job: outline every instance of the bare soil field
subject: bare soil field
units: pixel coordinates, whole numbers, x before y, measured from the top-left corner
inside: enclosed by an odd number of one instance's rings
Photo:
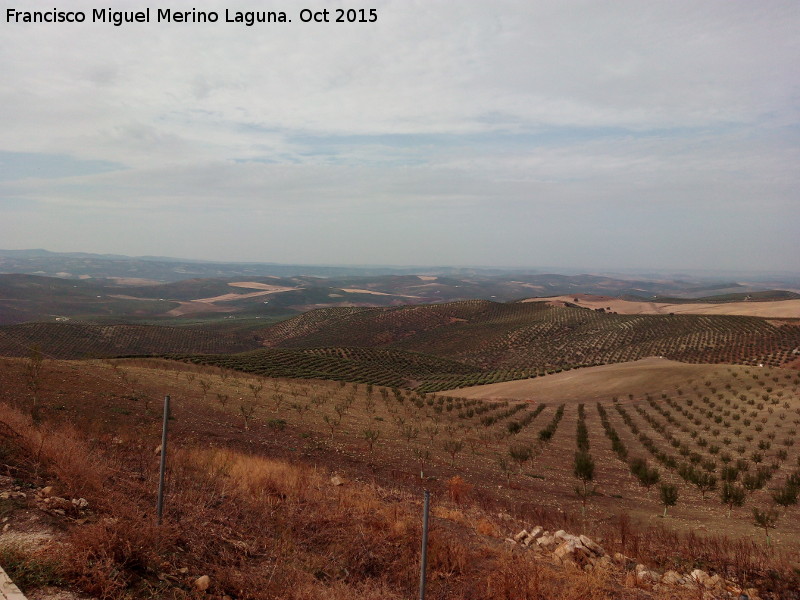
[[[615,396],[637,395],[669,389],[690,378],[700,378],[719,370],[719,365],[688,364],[655,357],[635,361],[584,368],[531,379],[526,379],[455,389],[441,392],[442,394],[470,398],[563,402],[607,400]],[[742,372],[748,367],[736,366],[731,368]]]
[[[168,316],[182,316],[201,313],[224,313],[233,312],[237,309],[231,307],[221,306],[212,303],[196,301],[179,301],[179,306],[165,313]]]
[[[290,291],[299,288],[293,287],[281,286],[268,284],[257,282],[250,282],[245,281],[241,282],[232,282],[228,284],[229,286],[236,287],[262,290],[272,292]]]
[[[628,301],[617,298],[591,295],[577,295],[575,296],[561,296],[550,298],[534,298],[523,300],[523,302],[546,302],[558,305],[569,303],[582,307],[592,309],[603,309],[622,314],[690,314],[713,315],[734,315],[784,319],[800,319],[800,299],[754,302],[700,303],[681,303],[677,304],[665,303]]]

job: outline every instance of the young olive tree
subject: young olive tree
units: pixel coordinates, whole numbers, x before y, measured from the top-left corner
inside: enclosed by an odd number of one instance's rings
[[[575,490],[582,502],[582,515],[585,516],[586,512],[586,505],[588,498],[596,492],[594,487],[589,488],[589,483],[593,480],[595,465],[591,456],[588,452],[582,451],[577,451],[574,458],[573,471],[574,476],[581,481],[582,486],[576,486]]]
[[[776,528],[779,515],[778,510],[773,508],[763,510],[763,511],[753,506],[754,525],[764,530],[766,537],[766,542],[767,546],[771,546],[771,541],[769,533],[769,530]]]
[[[455,465],[455,458],[457,454],[461,452],[464,446],[464,442],[460,440],[448,439],[443,442],[443,448],[451,457],[451,465]]]
[[[728,506],[728,510],[727,517],[730,518],[733,508],[743,506],[746,499],[747,492],[743,487],[732,482],[727,481],[723,483],[721,490],[721,502]]]
[[[677,486],[672,484],[662,483],[659,489],[661,502],[664,507],[664,511],[662,517],[666,519],[668,507],[675,506],[678,500],[678,490]]]

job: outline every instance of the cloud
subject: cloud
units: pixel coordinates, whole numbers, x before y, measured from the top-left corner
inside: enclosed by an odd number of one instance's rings
[[[174,214],[190,213],[198,228],[205,215],[271,212],[304,216],[305,226],[286,222],[287,230],[305,240],[308,258],[328,255],[318,241],[335,214],[344,240],[356,230],[340,220],[397,231],[395,249],[381,250],[383,262],[404,262],[401,233],[416,240],[429,221],[445,218],[459,233],[439,232],[455,249],[450,260],[481,254],[454,237],[475,234],[489,221],[525,236],[516,223],[541,213],[550,216],[554,234],[542,232],[549,242],[572,233],[569,216],[579,210],[592,214],[599,229],[646,220],[627,211],[646,206],[664,225],[651,225],[652,235],[665,238],[674,220],[663,215],[679,208],[712,228],[713,210],[725,210],[734,225],[751,224],[759,210],[780,211],[784,223],[798,223],[797,188],[800,44],[795,43],[800,17],[794,1],[628,2],[465,2],[386,0],[375,3],[380,18],[375,24],[299,23],[297,6],[284,5],[293,23],[245,26],[229,24],[3,24],[0,151],[19,158],[0,172],[0,209],[36,229],[18,238],[17,244],[52,247],[52,228],[42,226],[50,214],[76,211],[98,224],[96,232],[83,226],[75,242],[113,239],[98,231],[117,218],[120,241],[145,211],[171,222]],[[746,254],[739,243],[719,236],[714,242],[732,266]],[[513,244],[530,244],[512,236],[502,252],[484,247],[484,254],[499,262],[513,263]],[[256,243],[241,247],[239,258],[273,260]],[[598,255],[593,244],[577,245],[569,261]],[[227,3],[205,0],[196,9],[225,11]],[[144,2],[115,2],[116,10],[141,10]],[[775,228],[751,231],[756,241],[776,236]],[[240,10],[280,9],[242,1]],[[25,9],[51,10],[52,6],[36,0]],[[365,240],[362,261],[377,254]],[[69,8],[90,10],[96,6],[80,0]],[[691,260],[690,254],[671,253],[674,261]],[[188,247],[195,243],[190,233],[179,233]],[[782,255],[775,259],[785,266],[796,262]],[[64,231],[55,240],[66,244],[70,234]]]

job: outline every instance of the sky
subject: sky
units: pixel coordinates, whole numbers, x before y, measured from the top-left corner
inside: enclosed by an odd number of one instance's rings
[[[0,2],[0,248],[170,256],[207,260],[294,263],[535,267],[548,264],[583,269],[800,270],[800,4],[797,0],[511,1],[374,0],[369,4],[277,0],[148,4],[144,1]],[[8,9],[86,11],[87,23],[8,23]],[[371,23],[301,22],[301,8],[334,13],[336,8],[375,8],[378,20]],[[156,23],[156,7],[218,12],[217,23]],[[91,23],[92,10],[110,7],[120,11],[152,10],[150,23]],[[226,11],[284,11],[291,22],[247,25],[224,22]]]

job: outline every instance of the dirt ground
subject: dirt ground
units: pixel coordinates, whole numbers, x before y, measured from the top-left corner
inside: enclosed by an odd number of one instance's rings
[[[517,399],[522,400],[564,402],[608,400],[616,396],[625,397],[629,394],[640,395],[646,392],[660,392],[676,386],[692,377],[699,378],[718,371],[720,366],[688,364],[655,357],[650,357],[637,361],[583,368],[532,379],[524,379],[444,391],[442,394],[472,398],[497,399]],[[735,366],[741,372],[748,367]]]
[[[622,300],[617,298],[582,294],[573,296],[562,296],[544,299],[540,298],[531,298],[522,302],[538,302],[542,301],[556,304],[571,303],[584,308],[597,309],[601,308],[621,314],[694,314],[717,315],[738,315],[782,319],[800,319],[800,299],[759,302],[736,302],[712,304],[708,303],[684,303],[676,304],[652,302],[641,302]]]

